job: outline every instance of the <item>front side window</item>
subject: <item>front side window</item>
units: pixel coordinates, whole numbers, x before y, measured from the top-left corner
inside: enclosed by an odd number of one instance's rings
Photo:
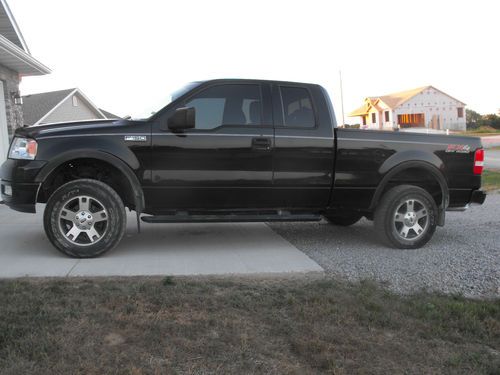
[[[260,86],[251,84],[225,84],[211,87],[197,94],[187,102],[183,106],[196,108],[196,129],[204,130],[216,128],[223,125],[257,125],[261,124],[262,103]]]
[[[308,91],[304,88],[294,87],[280,87],[283,107],[284,123],[285,126],[294,127],[315,127],[315,122],[312,105],[312,101]]]
[[[376,114],[374,113],[371,114],[372,122],[372,123],[376,123]]]

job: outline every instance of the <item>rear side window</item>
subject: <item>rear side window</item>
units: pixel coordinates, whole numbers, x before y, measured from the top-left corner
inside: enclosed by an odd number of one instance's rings
[[[261,125],[262,102],[260,86],[251,84],[226,84],[211,87],[197,94],[184,105],[187,107],[194,107],[196,110],[196,129],[213,129],[223,125]]]
[[[284,125],[290,127],[315,127],[315,122],[311,98],[308,89],[296,87],[280,87],[283,107]]]

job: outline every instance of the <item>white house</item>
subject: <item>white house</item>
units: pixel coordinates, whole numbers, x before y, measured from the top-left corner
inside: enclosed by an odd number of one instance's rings
[[[23,103],[24,123],[29,126],[57,122],[100,119],[111,119],[119,117],[97,107],[82,91],[77,88],[34,94],[23,96]]]
[[[432,86],[427,86],[410,90],[377,97],[367,97],[364,102],[363,106],[350,113],[349,117],[360,117],[361,128],[368,129],[390,130],[396,128],[424,128],[440,130],[466,130],[465,103],[464,103],[439,90]]]

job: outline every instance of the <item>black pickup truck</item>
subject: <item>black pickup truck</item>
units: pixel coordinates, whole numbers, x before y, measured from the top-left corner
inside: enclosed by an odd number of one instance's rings
[[[445,225],[445,210],[463,210],[471,203],[482,204],[486,196],[480,189],[484,152],[479,138],[346,129],[337,128],[333,109],[326,90],[315,84],[254,80],[214,80],[191,83],[177,92],[170,103],[147,119],[94,121],[52,124],[18,129],[11,143],[8,158],[1,168],[1,192],[4,203],[15,210],[34,213],[36,203],[47,203],[44,212],[44,228],[52,244],[65,254],[76,257],[95,257],[114,247],[122,238],[126,225],[125,207],[137,212],[137,223],[194,222],[309,221],[325,219],[335,225],[348,226],[364,217],[374,221],[376,231],[385,243],[394,247],[408,249],[421,247],[431,239],[437,225]]]

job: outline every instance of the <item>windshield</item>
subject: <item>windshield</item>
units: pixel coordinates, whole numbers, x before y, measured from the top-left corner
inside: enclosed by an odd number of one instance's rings
[[[156,101],[146,108],[136,116],[132,116],[134,120],[141,120],[146,119],[152,116],[157,112],[169,104],[173,101],[185,94],[203,82],[191,82],[174,91],[174,92],[169,95],[163,97]]]

